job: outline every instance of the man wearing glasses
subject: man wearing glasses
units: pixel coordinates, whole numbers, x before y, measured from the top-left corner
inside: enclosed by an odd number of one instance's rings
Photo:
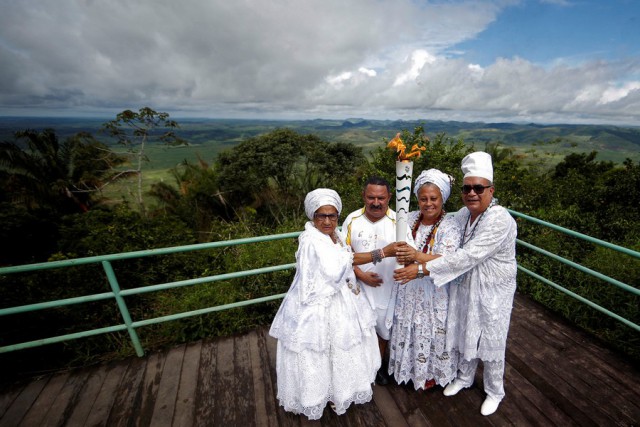
[[[452,396],[472,385],[478,362],[483,361],[483,377],[484,389],[487,394],[481,408],[481,413],[486,416],[495,412],[505,395],[503,383],[505,360],[506,342],[516,285],[517,266],[515,256],[515,247],[517,231],[516,223],[507,210],[498,205],[494,197],[492,157],[486,152],[474,152],[462,159],[462,171],[464,175],[462,190],[462,198],[465,205],[455,216],[464,232],[460,249],[451,255],[422,257],[420,262],[427,261],[422,269],[432,277],[437,287],[460,277],[459,285],[451,284],[447,331],[447,351],[457,350],[460,355],[457,378],[444,389],[444,396]],[[402,252],[398,251],[397,256],[402,257]]]
[[[362,195],[364,206],[348,215],[342,226],[342,235],[347,245],[351,246],[354,252],[366,252],[382,248],[390,243],[395,242],[395,227],[396,213],[388,207],[391,196],[390,186],[387,180],[377,177],[370,177],[365,184]],[[386,385],[390,381],[387,372],[387,365],[384,361],[386,346],[390,336],[390,329],[385,325],[386,313],[389,303],[394,282],[393,273],[396,263],[395,258],[376,259],[371,263],[354,267],[356,278],[377,316],[376,332],[378,336],[379,347],[383,363],[376,376],[376,385]]]

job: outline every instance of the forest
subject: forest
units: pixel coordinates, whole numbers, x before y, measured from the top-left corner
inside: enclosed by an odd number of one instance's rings
[[[178,122],[145,106],[138,111],[126,110],[101,126],[100,136],[83,130],[60,139],[55,129],[22,129],[0,143],[0,267],[297,231],[304,227],[303,199],[307,192],[318,187],[332,187],[343,197],[343,216],[361,206],[362,185],[369,175],[379,175],[395,183],[395,153],[387,149],[385,137],[366,149],[350,142],[329,142],[318,135],[281,127],[252,135],[217,153],[214,159],[183,160],[156,179],[147,167],[153,147],[179,147],[188,144]],[[496,193],[500,204],[511,209],[639,252],[640,240],[640,162],[629,159],[619,162],[598,159],[598,151],[570,153],[555,161],[542,157],[534,158],[499,141],[464,140],[417,125],[397,130],[408,147],[417,142],[426,147],[425,155],[415,160],[414,172],[434,167],[453,175],[461,184],[460,159],[475,150],[489,151],[494,161]],[[261,244],[257,247],[238,247],[119,262],[124,288],[292,262],[297,243],[292,239]],[[293,276],[293,270],[138,296],[130,302],[132,315],[138,319],[286,292]],[[32,375],[51,369],[79,366],[133,355],[126,333],[114,333],[1,355],[3,376]],[[0,276],[1,308],[109,291],[105,278],[92,267],[78,267],[41,273]],[[208,337],[238,333],[270,322],[279,305],[278,301],[147,327],[142,335],[147,350]],[[82,306],[0,317],[0,345],[48,336],[117,323],[119,315],[113,303],[94,303]],[[518,275],[518,289],[607,342],[613,348],[640,362],[640,335],[632,329],[524,274]],[[638,288],[640,261],[518,219],[518,238]],[[636,323],[640,323],[640,298],[519,246],[518,263]],[[444,208],[453,213],[463,205],[459,197],[451,196]]]

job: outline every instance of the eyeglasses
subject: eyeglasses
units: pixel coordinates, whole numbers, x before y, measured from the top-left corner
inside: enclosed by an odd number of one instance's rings
[[[325,221],[323,220],[328,219],[332,222],[333,222],[337,221],[338,217],[338,214],[332,213],[334,214],[319,214],[318,213],[314,214],[314,220]]]
[[[465,194],[469,194],[472,190],[478,195],[480,195],[484,193],[485,188],[489,188],[493,186],[491,185],[487,185],[485,186],[478,184],[474,185],[463,185],[462,188],[462,193]]]

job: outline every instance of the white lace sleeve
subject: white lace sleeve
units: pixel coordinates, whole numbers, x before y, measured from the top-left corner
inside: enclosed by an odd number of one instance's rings
[[[516,224],[504,208],[497,206],[488,210],[485,215],[477,225],[477,229],[472,239],[464,244],[464,247],[459,249],[452,253],[434,260],[427,263],[427,267],[436,286],[441,286],[468,271],[498,251],[505,239],[509,238],[511,229]]]
[[[453,216],[447,216],[439,227],[435,237],[434,252],[441,255],[449,255],[454,253],[459,248],[462,237],[462,231],[458,222]]]
[[[297,266],[299,270],[300,281],[298,290],[301,304],[313,304],[321,302],[344,286],[344,277],[349,274],[351,268],[352,256],[350,252],[336,250],[331,243],[322,241],[322,236],[308,235],[301,235],[299,249],[297,255]]]

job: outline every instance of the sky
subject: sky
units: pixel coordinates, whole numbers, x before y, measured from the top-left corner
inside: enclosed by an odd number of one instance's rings
[[[82,116],[115,118],[117,112],[149,106],[176,119],[190,117],[269,119],[383,119],[640,125],[640,0],[503,0],[469,1],[443,0],[113,0],[0,0],[0,116]]]

